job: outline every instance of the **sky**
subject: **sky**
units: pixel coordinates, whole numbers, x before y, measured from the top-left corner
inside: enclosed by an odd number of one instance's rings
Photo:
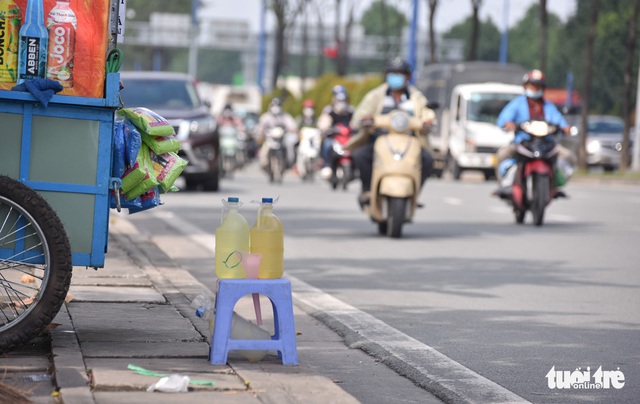
[[[248,21],[253,32],[259,30],[261,0],[204,0],[208,5],[203,12],[203,17]],[[485,21],[489,16],[499,29],[504,29],[504,8],[507,3],[509,26],[512,26],[520,20],[531,5],[537,4],[539,0],[484,0],[480,10],[480,20]],[[440,0],[436,14],[435,28],[437,32],[445,32],[452,26],[465,20],[472,13],[471,0]],[[554,13],[564,22],[575,13],[577,0],[547,0],[547,11]],[[418,23],[421,29],[427,30],[427,5],[425,0],[419,0],[419,10],[420,16]],[[387,0],[389,4],[399,4],[408,15],[411,11],[412,0]],[[372,0],[351,0],[357,2],[356,15],[360,14],[367,9]],[[323,13],[326,19],[332,18],[334,13],[332,7],[328,7]],[[272,26],[275,17],[270,12],[267,18],[267,25]],[[341,4],[349,4],[349,0],[343,0]],[[334,1],[324,0],[328,4],[333,4]]]

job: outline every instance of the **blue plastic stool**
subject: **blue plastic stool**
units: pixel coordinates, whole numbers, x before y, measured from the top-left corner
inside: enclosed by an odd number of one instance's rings
[[[214,332],[211,344],[210,357],[210,363],[216,365],[226,365],[229,350],[276,350],[284,365],[297,365],[298,363],[292,300],[291,283],[285,279],[260,279],[256,280],[236,279],[218,279],[218,289],[215,304],[216,311]],[[273,308],[275,333],[270,340],[239,340],[230,338],[233,314],[234,308],[239,299],[253,293],[258,293],[266,296],[270,299]]]

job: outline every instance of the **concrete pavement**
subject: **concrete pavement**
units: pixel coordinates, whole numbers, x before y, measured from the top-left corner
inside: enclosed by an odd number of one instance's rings
[[[358,403],[356,399],[331,380],[314,372],[312,363],[308,363],[304,351],[311,349],[333,351],[346,348],[340,337],[294,306],[300,366],[284,366],[273,351],[259,362],[249,362],[237,353],[231,352],[226,366],[212,366],[208,360],[210,337],[207,323],[196,316],[190,300],[202,292],[212,295],[213,285],[203,285],[182,268],[158,254],[159,249],[145,236],[139,234],[127,220],[117,216],[111,220],[105,267],[97,270],[75,267],[67,302],[52,323],[58,326],[51,331],[51,360],[45,355],[48,343],[46,336],[41,338],[41,350],[27,347],[10,354],[5,362],[5,383],[25,391],[32,403],[175,403],[179,402],[254,403]],[[187,375],[193,381],[187,393],[146,392],[148,387],[169,374]],[[248,295],[236,305],[236,312],[250,320],[254,315],[252,301]],[[263,307],[264,327],[273,332],[272,313]],[[142,368],[148,372],[131,370],[130,365]],[[38,343],[37,339],[31,342],[31,347]]]

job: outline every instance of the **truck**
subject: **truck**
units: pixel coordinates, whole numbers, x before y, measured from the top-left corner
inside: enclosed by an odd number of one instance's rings
[[[445,172],[450,172],[453,179],[459,180],[464,171],[473,170],[482,172],[486,180],[495,178],[496,154],[497,150],[511,141],[512,137],[496,125],[496,120],[503,107],[511,100],[523,92],[522,77],[527,71],[519,65],[488,62],[464,62],[452,64],[448,63],[430,65],[425,68],[416,84],[427,97],[430,103],[436,103],[440,107],[436,109],[437,123],[428,137],[434,160],[434,175],[440,179]]]

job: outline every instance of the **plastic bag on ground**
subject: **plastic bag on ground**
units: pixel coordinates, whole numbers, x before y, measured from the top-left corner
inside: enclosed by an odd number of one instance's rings
[[[177,374],[172,374],[167,377],[162,378],[148,388],[146,392],[152,392],[156,391],[170,393],[177,393],[188,392],[188,386],[190,381],[190,377]]]

